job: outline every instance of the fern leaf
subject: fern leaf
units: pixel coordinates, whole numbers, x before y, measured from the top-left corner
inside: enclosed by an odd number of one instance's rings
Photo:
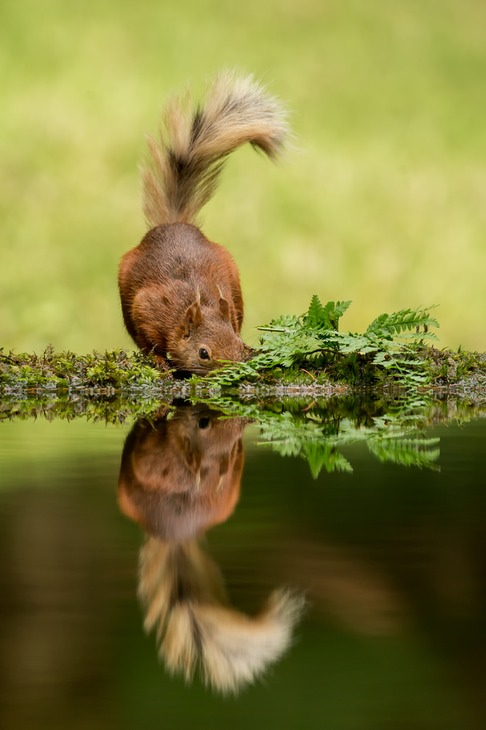
[[[332,311],[329,315],[334,325],[334,329],[338,329],[339,320],[347,309],[348,309],[351,303],[351,300],[347,300],[343,301],[331,302],[327,303],[333,305]]]
[[[328,324],[325,307],[322,304],[318,296],[315,293],[312,297],[308,310],[304,318],[305,325],[309,328],[316,328]]]
[[[429,327],[439,327],[437,320],[430,315],[430,308],[419,308],[417,309],[403,309],[391,314],[384,313],[378,316],[366,329],[365,334],[370,334],[382,338],[389,339],[396,335],[416,329],[418,336],[420,328],[423,328],[426,333]]]
[[[304,324],[306,328],[315,329],[337,330],[338,326],[339,320],[351,303],[351,301],[328,301],[324,306],[317,295],[313,295],[309,308],[304,317]]]

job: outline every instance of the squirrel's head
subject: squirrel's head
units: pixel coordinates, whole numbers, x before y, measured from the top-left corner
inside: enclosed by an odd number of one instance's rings
[[[230,319],[228,302],[221,297],[216,307],[203,307],[200,302],[196,301],[187,308],[183,321],[176,331],[169,339],[167,348],[171,366],[179,370],[203,375],[216,368],[222,366],[222,361],[242,361],[248,358],[248,349],[234,329]]]

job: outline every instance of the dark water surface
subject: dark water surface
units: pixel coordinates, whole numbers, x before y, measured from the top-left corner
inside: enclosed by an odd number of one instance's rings
[[[305,459],[280,456],[267,446],[257,445],[258,428],[238,419],[224,422],[189,412],[149,425],[120,426],[82,421],[13,421],[0,423],[0,728],[30,728],[288,728],[462,730],[485,728],[486,708],[486,469],[486,420],[435,426],[425,435],[440,438],[439,470],[380,462],[363,443],[341,447],[352,472],[322,470],[315,480]]]

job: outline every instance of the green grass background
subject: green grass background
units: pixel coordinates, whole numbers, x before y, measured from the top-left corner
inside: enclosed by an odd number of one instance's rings
[[[141,209],[139,167],[145,153],[145,134],[156,130],[163,100],[189,83],[200,94],[208,78],[225,66],[253,73],[288,105],[295,135],[293,148],[277,167],[247,148],[236,153],[227,165],[219,191],[202,216],[205,235],[228,246],[240,266],[246,305],[245,339],[257,342],[256,326],[277,315],[304,311],[313,292],[326,299],[353,299],[353,304],[342,323],[344,329],[361,329],[381,311],[439,303],[440,345],[485,349],[486,197],[486,4],[481,0],[268,0],[224,1],[104,0],[4,0],[0,6],[0,347],[39,351],[48,344],[80,351],[131,346],[122,326],[116,283],[117,260],[146,232]]]

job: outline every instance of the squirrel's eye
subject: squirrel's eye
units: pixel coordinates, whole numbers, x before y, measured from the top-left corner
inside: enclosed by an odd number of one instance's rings
[[[198,422],[198,425],[200,429],[206,429],[210,424],[210,418],[206,417],[201,417]]]
[[[205,348],[200,348],[199,351],[199,358],[205,360],[209,360],[210,358],[210,356],[208,350]]]

